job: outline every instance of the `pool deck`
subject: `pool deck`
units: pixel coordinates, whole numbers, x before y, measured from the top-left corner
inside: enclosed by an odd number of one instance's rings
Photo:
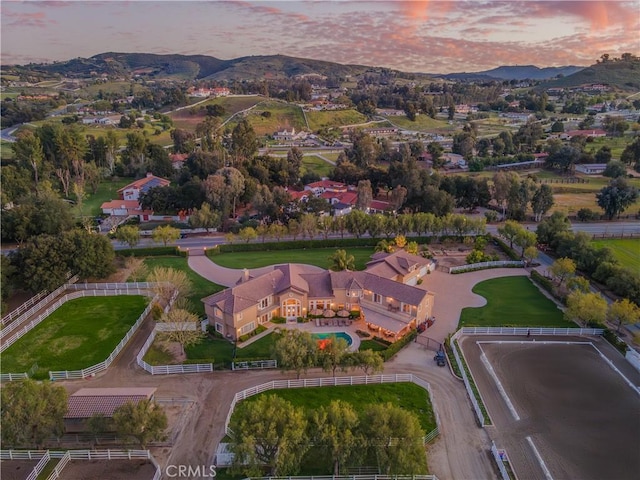
[[[366,331],[366,326],[363,320],[352,322],[351,326],[327,326],[319,327],[312,321],[304,323],[290,322],[283,324],[277,324],[269,323],[265,324],[267,330],[251,338],[242,344],[242,348],[273,332],[276,328],[285,329],[296,329],[313,333],[322,333],[326,334],[335,333],[346,333],[351,337],[352,343],[348,349],[352,351],[357,351],[360,346],[360,338],[356,330]]]

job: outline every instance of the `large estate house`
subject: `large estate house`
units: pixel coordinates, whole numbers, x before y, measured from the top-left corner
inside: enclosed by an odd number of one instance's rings
[[[416,286],[418,279],[434,267],[430,260],[402,251],[390,254],[380,253],[375,255],[365,271],[327,271],[303,265],[287,264],[275,266],[273,270],[252,279],[246,271],[235,286],[203,299],[208,320],[215,330],[230,340],[235,341],[275,317],[283,317],[289,320],[305,317],[311,312],[338,311],[358,311],[370,328],[393,340],[398,339],[431,316],[434,297],[432,293]]]

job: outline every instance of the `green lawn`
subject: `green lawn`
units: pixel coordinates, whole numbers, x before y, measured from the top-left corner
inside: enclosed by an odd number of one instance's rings
[[[278,336],[272,332],[242,348],[238,348],[236,351],[236,358],[245,360],[246,359],[272,359],[272,349]]]
[[[326,249],[300,249],[267,251],[247,252],[238,252],[218,254],[212,251],[208,251],[207,254],[215,263],[224,267],[240,269],[243,268],[256,268],[285,263],[301,263],[319,266],[322,268],[328,268],[330,264],[328,257],[333,254],[338,249],[330,248]],[[347,248],[347,253],[355,256],[355,266],[356,270],[364,270],[366,262],[368,262],[375,249],[371,247],[358,247],[356,248]]]
[[[367,405],[385,403],[389,402],[413,413],[418,416],[422,428],[426,434],[436,427],[435,417],[428,394],[424,389],[412,383],[390,383],[386,384],[322,387],[283,389],[272,390],[258,395],[276,395],[290,402],[295,406],[304,408],[309,414],[320,407],[328,405],[332,400],[342,400],[352,405],[356,412],[362,412]],[[240,406],[247,402],[256,401],[258,394],[238,404]]]
[[[91,193],[91,191],[87,191],[88,197],[83,201],[81,206],[82,210],[81,213],[78,208],[75,208],[77,216],[89,216],[94,217],[99,215],[102,213],[101,206],[104,202],[118,198],[117,190],[132,182],[135,179],[129,178],[118,178],[111,180],[106,180],[100,183],[95,194]]]
[[[492,326],[508,326],[521,327],[528,326],[572,328],[577,326],[573,323],[565,321],[562,313],[551,300],[544,296],[532,282],[525,275],[515,277],[505,277],[488,280],[479,283],[473,288],[473,292],[486,298],[488,303],[484,307],[474,308],[470,307],[462,309],[459,326],[479,326],[483,327]]]
[[[205,340],[196,345],[186,348],[186,354],[189,361],[200,363],[209,363],[220,364],[224,363],[225,367],[229,367],[234,358],[233,355],[235,348],[234,344],[226,340],[207,336]]]
[[[193,293],[187,297],[192,305],[192,310],[200,317],[204,317],[204,306],[201,299],[214,293],[221,291],[224,287],[211,282],[194,272],[188,265],[188,261],[186,257],[172,256],[162,256],[158,257],[147,257],[144,261],[150,273],[156,267],[160,267],[171,268],[185,272],[192,283]]]
[[[314,172],[322,177],[328,177],[333,169],[333,165],[327,162],[323,159],[318,156],[314,155],[305,155],[302,161],[302,165],[301,174],[303,175],[308,172]]]
[[[302,111],[299,106],[285,102],[265,101],[258,105],[248,113],[245,117],[252,127],[258,136],[268,135],[272,135],[277,131],[294,128],[299,131],[306,127]],[[237,116],[226,125],[228,128],[233,129],[241,119]],[[262,113],[269,112],[266,116]]]
[[[595,246],[600,248],[605,247],[609,247],[620,264],[637,272],[640,272],[640,239],[610,239],[608,240],[602,240],[592,241]]]
[[[143,296],[109,296],[107,297],[86,297],[67,302],[3,353],[1,365],[2,372],[12,372],[16,373],[29,371],[36,362],[38,367],[34,378],[47,378],[49,370],[76,370],[92,366],[105,360],[119,343],[144,309],[149,299]]]
[[[365,339],[361,341],[360,346],[360,350],[365,350],[382,351],[387,350],[388,346],[376,340],[372,339]]]

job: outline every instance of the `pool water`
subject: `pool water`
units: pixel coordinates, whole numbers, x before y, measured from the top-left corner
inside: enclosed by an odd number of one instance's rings
[[[349,346],[352,345],[353,341],[351,337],[347,333],[343,332],[330,332],[326,333],[311,333],[312,338],[320,340],[324,340],[332,338],[332,337],[341,338],[345,340]]]

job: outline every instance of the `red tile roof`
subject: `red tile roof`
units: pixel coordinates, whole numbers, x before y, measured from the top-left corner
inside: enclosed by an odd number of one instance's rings
[[[169,180],[149,174],[147,176],[137,180],[121,188],[117,192],[119,193],[129,189],[136,189],[140,190],[143,186],[150,182],[156,183],[155,187],[156,186],[166,186],[170,184]]]

